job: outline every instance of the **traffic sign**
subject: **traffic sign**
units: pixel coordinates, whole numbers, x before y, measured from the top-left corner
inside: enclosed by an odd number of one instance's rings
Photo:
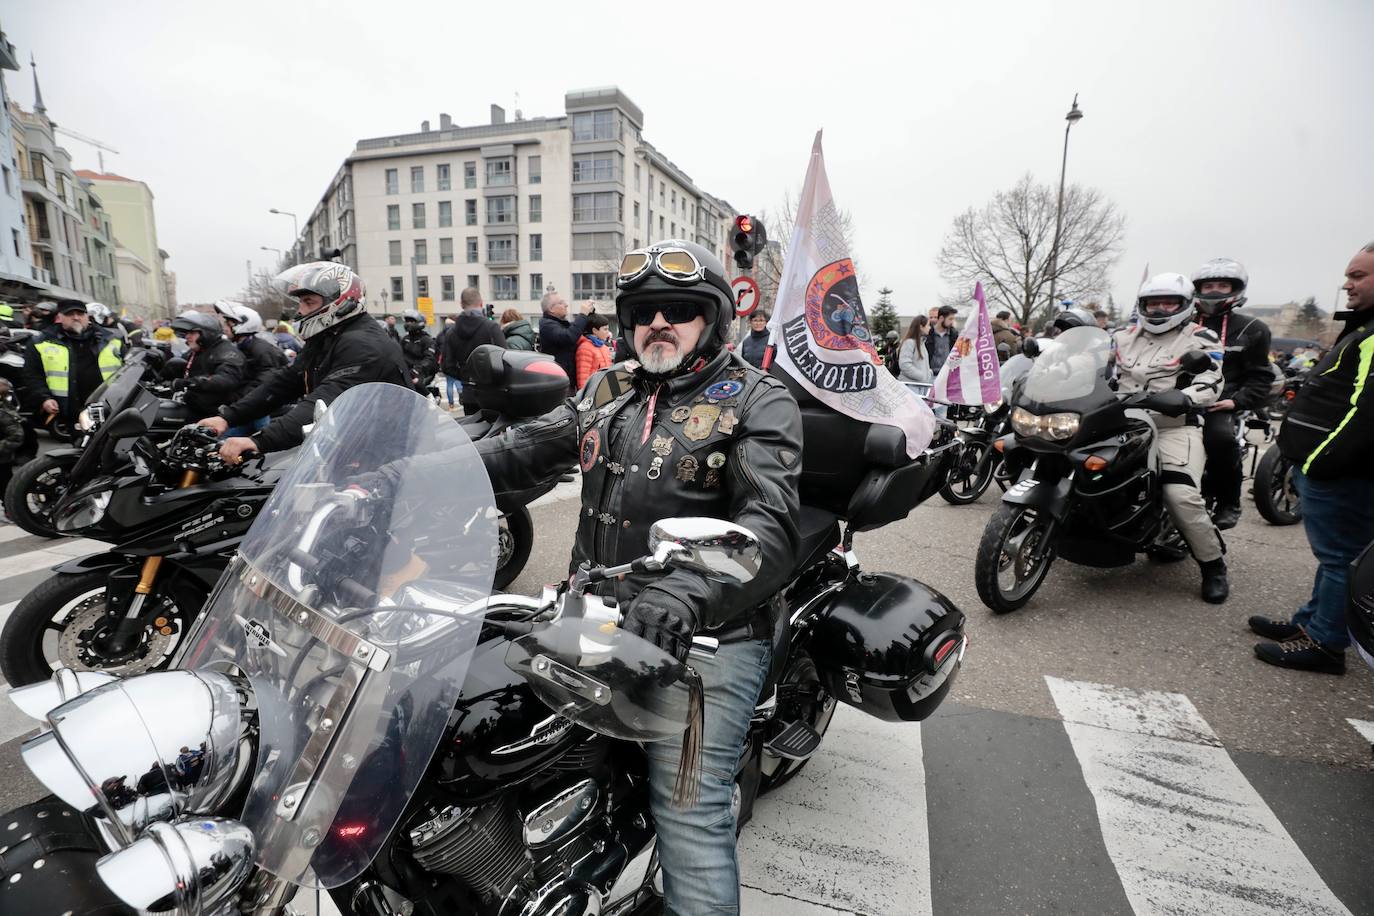
[[[432,298],[428,297],[419,297],[417,300],[417,310],[421,312],[426,318],[429,328],[433,329],[435,325],[435,315]]]
[[[731,283],[731,289],[734,296],[737,316],[746,317],[752,314],[760,304],[760,292],[757,282],[750,276],[741,276],[734,279]]]

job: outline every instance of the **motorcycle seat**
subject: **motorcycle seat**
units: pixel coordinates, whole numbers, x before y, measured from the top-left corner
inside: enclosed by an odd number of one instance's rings
[[[794,573],[802,571],[822,559],[826,553],[840,542],[839,517],[834,513],[817,507],[801,505],[799,517],[799,543]]]

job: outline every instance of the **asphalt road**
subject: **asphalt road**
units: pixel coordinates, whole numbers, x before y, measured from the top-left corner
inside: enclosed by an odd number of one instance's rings
[[[1186,914],[1374,914],[1374,755],[1374,675],[1352,655],[1344,678],[1282,671],[1255,660],[1244,621],[1251,612],[1284,617],[1306,598],[1314,566],[1301,528],[1270,528],[1249,505],[1239,527],[1228,534],[1232,598],[1219,608],[1199,601],[1197,568],[1190,562],[1096,571],[1059,561],[1028,608],[998,617],[979,604],[972,582],[973,551],[996,498],[991,493],[973,507],[928,503],[904,521],[855,539],[864,567],[908,573],[939,589],[967,613],[971,646],[949,699],[936,716],[919,726],[882,723],[842,706],[821,750],[797,780],[760,802],[741,842],[745,913],[788,914]],[[527,570],[511,591],[530,593],[563,574],[578,504],[575,488],[565,487],[535,506],[536,542]],[[85,545],[41,543],[0,531],[0,616],[45,574],[45,568]],[[0,811],[42,794],[16,756],[23,722],[6,710],[0,724]]]

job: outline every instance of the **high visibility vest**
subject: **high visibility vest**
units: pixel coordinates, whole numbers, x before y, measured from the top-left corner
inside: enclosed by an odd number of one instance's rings
[[[44,340],[35,344],[35,348],[39,353],[50,393],[55,397],[64,398],[68,396],[70,391],[70,355],[69,348],[52,340]],[[103,379],[107,381],[121,365],[122,342],[117,338],[112,337],[97,355],[97,363]]]

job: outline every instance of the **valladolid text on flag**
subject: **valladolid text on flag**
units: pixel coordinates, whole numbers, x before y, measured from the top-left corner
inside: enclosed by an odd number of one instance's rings
[[[944,403],[974,405],[993,403],[1002,400],[1000,366],[982,284],[977,282],[974,292],[975,309],[965,324],[934,383],[931,398]]]
[[[934,433],[936,422],[928,406],[878,364],[878,356],[861,298],[855,268],[844,243],[840,217],[830,192],[819,131],[815,139],[770,324],[774,361],[806,391],[831,408],[861,421],[896,426],[905,432],[908,456],[915,458],[925,450]]]

